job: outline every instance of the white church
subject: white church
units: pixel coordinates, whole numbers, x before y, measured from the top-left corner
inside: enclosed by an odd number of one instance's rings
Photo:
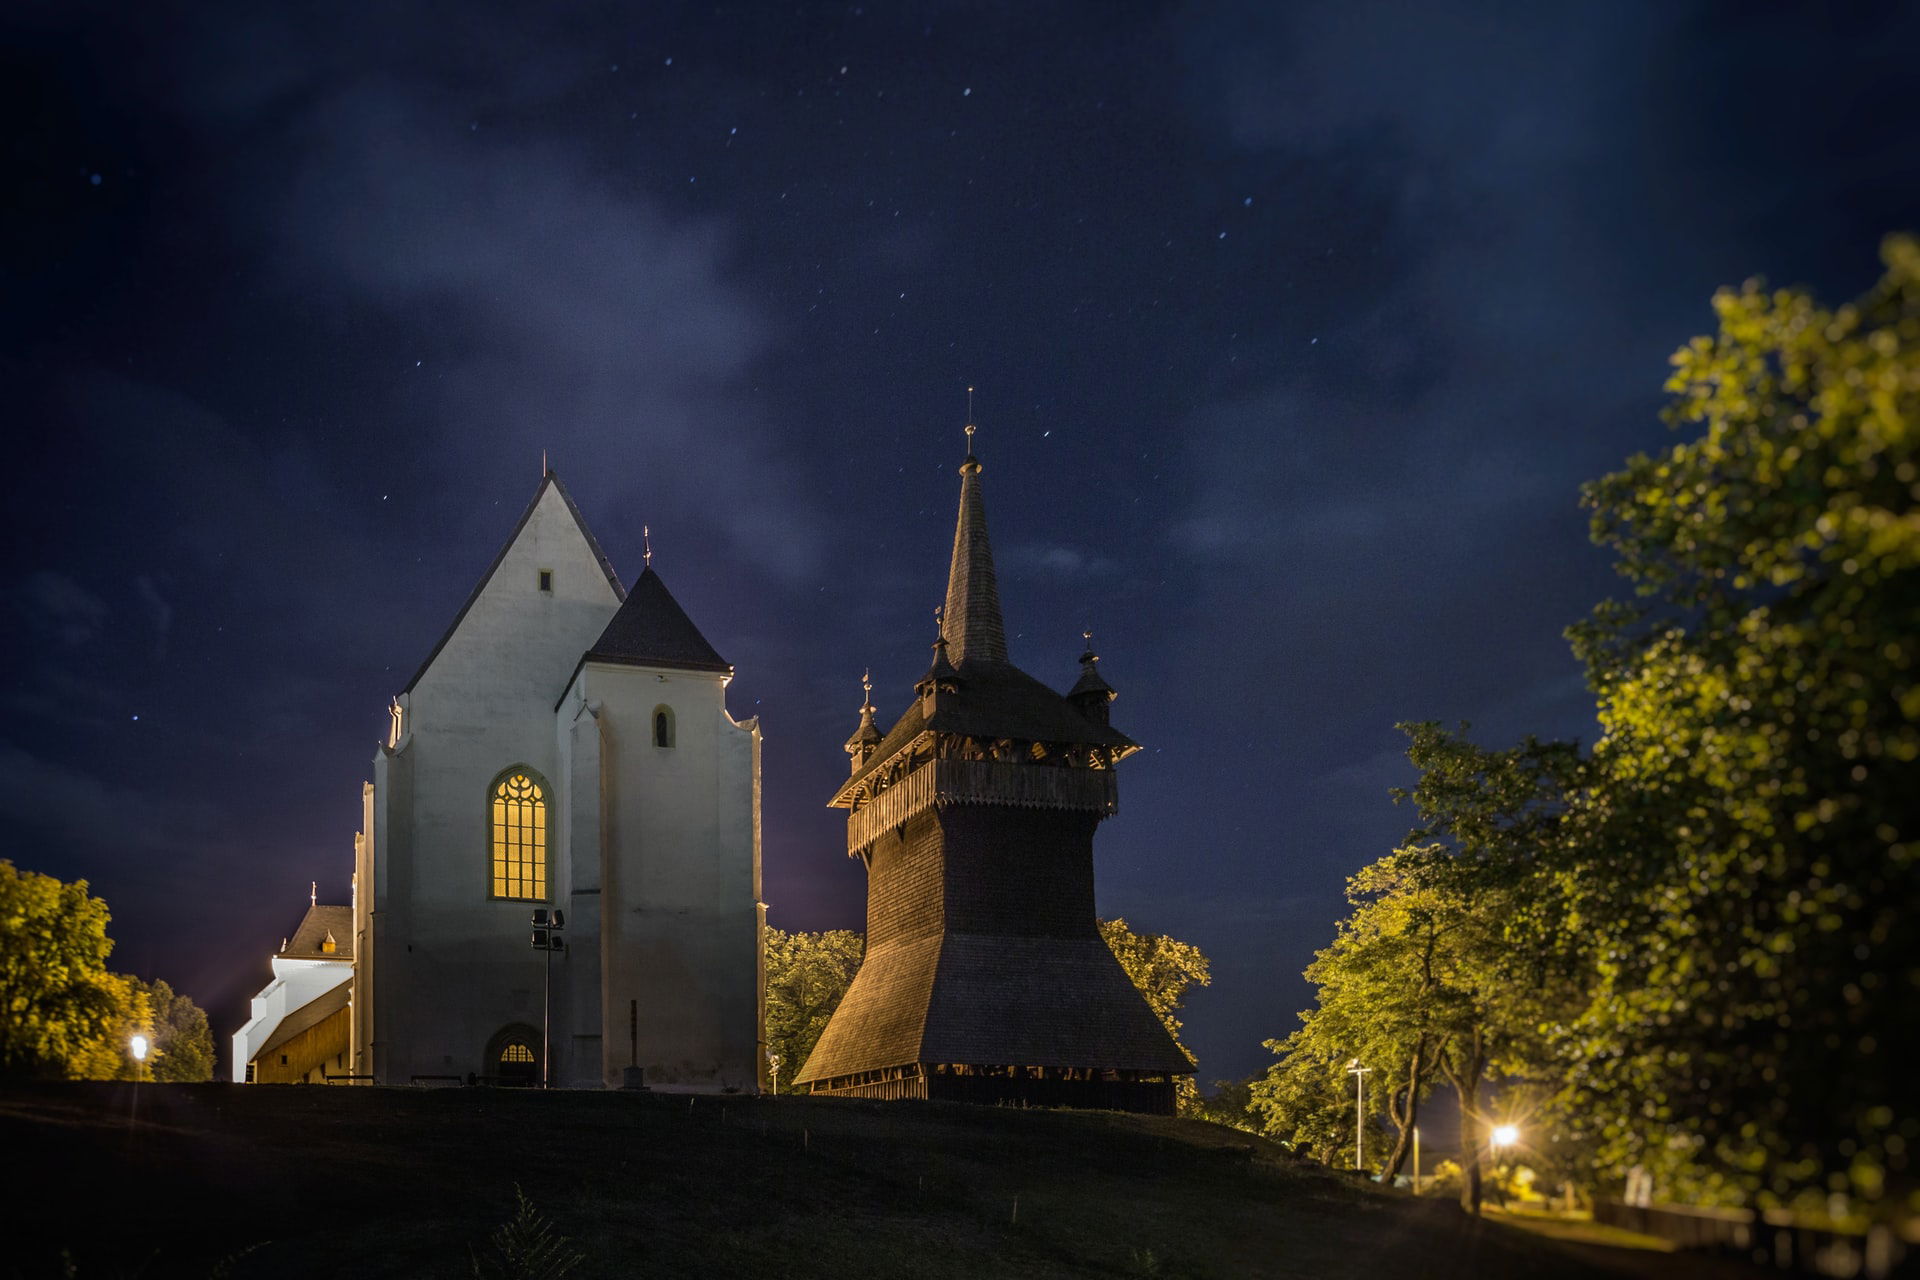
[[[234,1080],[351,1080],[378,1083],[549,1083],[555,1087],[617,1087],[642,1079],[649,1088],[695,1092],[756,1091],[764,1069],[759,724],[730,717],[725,698],[732,671],[670,594],[650,562],[630,591],[624,587],[557,477],[549,470],[505,545],[427,660],[391,706],[392,726],[364,789],[350,909],[315,904],[273,961],[274,974],[233,1043]],[[534,912],[562,913],[565,926],[546,936],[565,950],[534,950]]]

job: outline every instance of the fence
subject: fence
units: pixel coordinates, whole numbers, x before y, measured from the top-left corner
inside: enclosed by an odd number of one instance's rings
[[[1728,1252],[1794,1274],[1832,1277],[1841,1280],[1915,1280],[1920,1277],[1920,1254],[1911,1235],[1881,1223],[1861,1234],[1797,1223],[1787,1214],[1775,1210],[1759,1216],[1747,1211],[1671,1205],[1636,1206],[1612,1201],[1595,1201],[1594,1221],[1672,1242],[1682,1248]]]

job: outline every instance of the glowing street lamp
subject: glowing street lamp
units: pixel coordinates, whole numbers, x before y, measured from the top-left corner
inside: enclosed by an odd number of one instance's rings
[[[1517,1126],[1510,1124],[1502,1124],[1494,1127],[1491,1133],[1491,1146],[1496,1150],[1516,1145],[1519,1139],[1519,1132]]]
[[[129,1044],[131,1053],[137,1064],[145,1061],[149,1050],[149,1042],[147,1036],[136,1034],[131,1037]]]

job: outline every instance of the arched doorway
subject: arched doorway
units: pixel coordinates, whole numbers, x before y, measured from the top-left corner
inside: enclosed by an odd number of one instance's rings
[[[509,1087],[535,1087],[541,1081],[540,1036],[536,1030],[523,1025],[514,1025],[503,1029],[490,1040],[485,1056],[485,1075],[498,1085]]]

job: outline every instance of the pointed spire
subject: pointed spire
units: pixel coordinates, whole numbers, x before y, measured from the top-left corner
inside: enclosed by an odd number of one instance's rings
[[[874,719],[876,709],[871,702],[871,679],[870,670],[863,673],[862,685],[863,695],[859,725],[844,747],[852,757],[851,766],[856,771],[865,764],[883,737]]]
[[[988,538],[980,477],[983,468],[972,451],[973,423],[965,425],[969,451],[959,471],[962,477],[961,499],[952,556],[942,632],[950,644],[952,662],[957,666],[972,660],[1004,664],[1009,660],[990,544]]]
[[[1086,647],[1080,659],[1082,670],[1080,677],[1066,697],[1083,715],[1104,725],[1109,723],[1109,706],[1117,695],[1098,670],[1098,659],[1091,642],[1091,630],[1083,632]]]

